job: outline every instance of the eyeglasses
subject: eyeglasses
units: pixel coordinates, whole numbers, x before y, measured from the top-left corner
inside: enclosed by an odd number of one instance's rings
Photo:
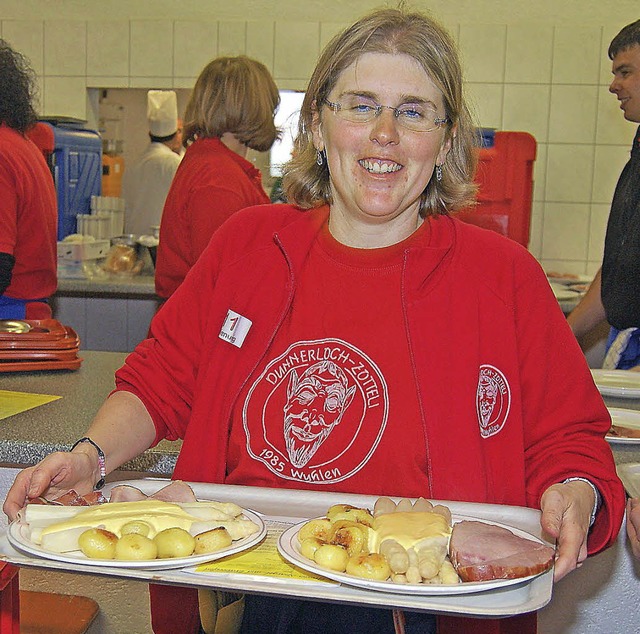
[[[409,130],[419,132],[428,132],[433,131],[448,123],[448,117],[439,117],[436,111],[427,105],[414,103],[410,104],[404,104],[398,107],[388,106],[379,104],[370,97],[359,95],[346,95],[342,102],[334,102],[324,99],[324,103],[341,119],[354,123],[368,123],[374,120],[381,114],[383,109],[388,109],[392,111],[398,124]]]

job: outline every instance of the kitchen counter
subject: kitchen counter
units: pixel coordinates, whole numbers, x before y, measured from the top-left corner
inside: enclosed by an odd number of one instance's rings
[[[121,353],[81,351],[79,356],[84,360],[79,370],[2,373],[1,385],[4,390],[62,396],[57,400],[34,408],[0,421],[0,463],[23,466],[36,463],[52,451],[66,450],[85,433],[99,407],[114,387],[114,373],[123,364],[126,354]],[[145,472],[158,475],[171,476],[181,442],[161,441],[158,445],[120,467],[121,471]]]
[[[117,276],[112,275],[106,277],[84,278],[80,279],[72,278],[59,278],[56,295],[61,296],[94,296],[98,295],[137,298],[155,298],[154,275]]]

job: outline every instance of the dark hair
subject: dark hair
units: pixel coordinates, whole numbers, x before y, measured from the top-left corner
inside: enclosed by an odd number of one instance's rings
[[[217,58],[208,63],[199,75],[186,109],[183,142],[185,146],[197,137],[220,137],[227,132],[232,133],[240,142],[257,151],[266,151],[272,146],[279,134],[274,122],[275,111],[280,101],[278,89],[269,71],[262,63],[242,55],[235,57],[223,57]]]
[[[613,60],[613,59],[618,53],[635,45],[640,45],[640,20],[636,20],[636,21],[624,27],[613,39],[608,49],[608,57]]]
[[[37,115],[33,105],[37,92],[36,76],[25,56],[13,49],[5,40],[0,38],[0,122],[23,134],[37,121]]]
[[[407,55],[416,60],[442,93],[445,111],[448,121],[445,138],[451,139],[451,148],[442,167],[442,180],[432,178],[422,193],[420,211],[423,216],[441,214],[473,203],[476,187],[473,182],[477,154],[474,148],[475,128],[463,94],[462,71],[456,48],[449,34],[433,19],[420,13],[408,13],[394,9],[384,9],[370,13],[333,38],[324,50],[310,79],[301,110],[293,157],[284,168],[283,185],[287,200],[303,208],[310,208],[332,202],[330,177],[326,164],[317,165],[312,133],[312,125],[314,114],[330,93],[342,72],[362,55],[369,52]]]

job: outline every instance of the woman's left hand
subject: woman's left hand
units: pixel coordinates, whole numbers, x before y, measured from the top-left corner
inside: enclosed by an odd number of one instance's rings
[[[554,581],[558,581],[583,563],[587,556],[587,540],[591,515],[595,501],[593,491],[589,484],[578,480],[560,484],[554,484],[545,491],[541,499],[541,507],[542,513],[541,524],[543,531],[556,541],[556,558],[554,572]]]

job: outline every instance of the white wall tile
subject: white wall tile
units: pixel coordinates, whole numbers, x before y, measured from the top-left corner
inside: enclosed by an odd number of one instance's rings
[[[129,76],[89,75],[86,78],[86,84],[88,88],[129,88]]]
[[[629,159],[630,147],[614,146],[597,146],[595,149],[595,156],[592,199],[593,203],[610,203],[612,199],[615,188],[622,169]]]
[[[549,126],[549,142],[554,143],[593,143],[595,136],[599,87],[595,86],[567,85],[552,85],[551,92]]]
[[[188,77],[195,80],[207,63],[218,55],[218,22],[184,21],[174,22],[174,55],[173,72],[176,77]]]
[[[502,129],[503,105],[503,96],[504,88],[503,84],[485,84],[467,83],[467,94],[473,114],[479,126],[484,127],[490,127]]]
[[[506,37],[506,26],[502,25],[480,24],[461,24],[460,30],[459,44],[463,61],[465,78],[472,82],[500,82],[504,81]]]
[[[581,27],[574,24],[570,26],[557,26],[555,30],[553,60],[552,83],[581,84],[599,84],[600,70],[600,64],[602,56],[601,40],[602,36],[600,27]]]
[[[31,68],[40,76],[44,74],[44,23],[39,20],[7,20],[2,22],[3,30],[3,36],[14,49],[28,58]]]
[[[587,260],[592,261],[602,262],[606,229],[610,211],[610,204],[592,204],[590,210],[590,225]]]
[[[537,258],[541,258],[542,248],[542,234],[543,224],[544,204],[540,202],[534,202],[532,205],[532,210],[530,222],[530,236],[528,250]]]
[[[335,22],[322,22],[320,25],[320,50],[324,49],[324,48],[329,42],[333,37],[349,26],[349,23]]]
[[[248,56],[261,62],[273,73],[275,36],[275,23],[271,22],[247,22],[247,36],[246,53]]]
[[[86,23],[82,21],[53,20],[44,22],[44,75],[71,76],[85,76],[87,60],[87,32]]]
[[[308,80],[316,63],[319,52],[319,42],[320,28],[318,23],[293,22],[276,23],[274,70],[274,75],[277,81],[281,78]]]
[[[87,76],[104,76],[129,77],[130,27],[128,20],[108,20],[99,22],[91,21],[87,23]]]
[[[604,87],[600,87],[598,102],[597,127],[596,134],[596,143],[601,144],[630,144],[632,140],[637,124],[630,122],[625,119],[617,98]]]
[[[548,139],[549,116],[549,104],[550,90],[549,85],[505,84],[504,89],[504,103],[502,125],[505,130],[526,131],[532,134],[538,142],[544,142]]]
[[[173,22],[166,20],[132,20],[130,24],[130,74],[134,77],[158,77],[173,76]]]
[[[553,42],[553,26],[546,24],[528,24],[524,25],[509,25],[507,29],[505,79],[508,82],[549,84],[551,77]]]
[[[553,259],[586,260],[589,228],[589,215],[590,209],[588,204],[566,203],[551,203],[547,202],[545,206],[544,217],[542,257],[546,259]]]
[[[605,24],[602,28],[601,57],[600,72],[600,82],[603,84],[608,85],[611,81],[613,77],[612,72],[612,60],[609,59],[607,51],[612,40],[624,26],[630,22],[625,20],[621,22],[611,23]]]
[[[592,176],[593,178],[593,147],[588,145],[567,145],[549,144],[548,151],[545,197],[545,201],[560,202],[590,202]]]
[[[84,77],[52,77],[44,78],[43,103],[43,114],[50,116],[68,116],[82,119],[86,119],[87,107],[86,81]]]
[[[172,76],[160,77],[161,76],[141,77],[132,77],[129,78],[128,88],[156,89],[171,89],[176,87]],[[191,88],[193,87],[193,82],[192,80],[188,82]]]
[[[220,21],[218,35],[218,55],[223,56],[235,56],[245,54],[246,50],[246,22],[242,21],[231,22],[225,21]]]
[[[547,144],[543,143],[538,143],[536,149],[536,159],[533,166],[533,201],[544,201],[545,197],[546,174],[547,162]]]

